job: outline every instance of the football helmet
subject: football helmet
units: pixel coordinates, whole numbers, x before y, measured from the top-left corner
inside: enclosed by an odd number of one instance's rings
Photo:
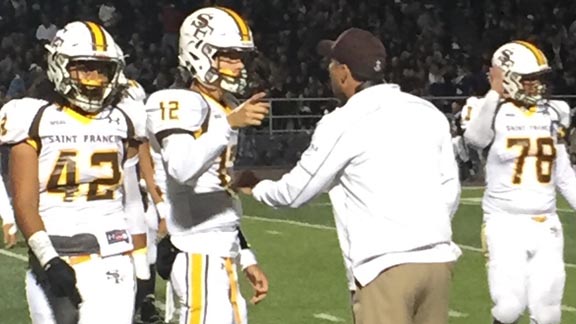
[[[218,66],[217,54],[223,52],[249,52],[255,49],[251,30],[243,19],[235,12],[230,9],[221,7],[206,7],[198,10],[189,15],[184,21],[180,29],[179,50],[179,59],[180,65],[186,68],[196,80],[204,84],[217,87],[232,93],[242,93],[247,85],[247,73],[245,69],[239,75],[235,75],[229,71],[225,71]]]
[[[503,45],[494,52],[492,59],[492,66],[500,67],[504,71],[503,82],[503,87],[511,99],[515,100],[530,106],[535,105],[542,97],[546,90],[545,84],[539,83],[532,89],[527,89],[522,81],[532,80],[551,70],[546,57],[541,50],[534,45],[524,41],[514,41]]]
[[[91,22],[78,22],[71,22],[57,32],[51,43],[45,46],[48,51],[47,64],[48,64],[47,77],[55,85],[55,90],[63,96],[73,105],[89,113],[93,113],[105,107],[113,97],[117,87],[125,64],[123,52],[108,32],[98,24]],[[70,72],[71,65],[81,63],[90,70],[95,70],[106,75],[107,82],[90,79],[73,78]]]

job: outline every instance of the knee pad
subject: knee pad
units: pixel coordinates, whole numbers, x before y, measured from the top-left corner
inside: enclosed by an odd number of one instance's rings
[[[519,301],[515,298],[500,298],[495,304],[492,309],[492,314],[495,319],[502,323],[508,324],[513,323],[518,320],[524,311],[526,306]]]

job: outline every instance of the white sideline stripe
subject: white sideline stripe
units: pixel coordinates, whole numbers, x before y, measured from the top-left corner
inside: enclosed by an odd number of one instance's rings
[[[5,249],[0,249],[0,254],[6,255],[6,256],[10,257],[23,261],[28,261],[28,259],[26,256],[16,253],[11,252]]]
[[[481,203],[481,198],[472,197],[470,198],[461,198],[460,204],[465,205],[478,205],[478,207]],[[557,212],[566,213],[575,213],[575,211],[571,209],[565,208],[557,208],[556,210]]]
[[[460,312],[450,309],[449,312],[449,317],[460,318],[468,317],[469,315],[465,313]]]
[[[265,218],[256,216],[244,215],[243,218],[245,219],[265,222],[278,223],[288,224],[292,225],[318,229],[334,231],[335,227],[324,225],[301,222],[289,220],[281,219]],[[481,248],[459,244],[458,245],[461,249],[476,252],[482,252]],[[567,263],[564,265],[568,268],[576,269],[576,265],[574,264]]]
[[[340,318],[330,314],[324,313],[316,313],[318,314],[313,314],[313,317],[319,319],[326,320],[332,322],[344,322],[344,319]]]
[[[576,312],[576,308],[574,307],[563,305],[562,306],[562,311],[569,312]]]

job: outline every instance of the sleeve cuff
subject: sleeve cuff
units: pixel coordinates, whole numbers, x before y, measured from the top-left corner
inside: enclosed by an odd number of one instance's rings
[[[250,266],[254,265],[258,263],[255,255],[252,251],[251,249],[241,249],[239,253],[239,264],[242,270],[244,270]]]
[[[487,100],[496,101],[498,101],[500,99],[500,95],[496,91],[491,89],[492,90],[489,90],[485,97],[486,97]]]
[[[269,182],[272,182],[269,180],[263,180],[258,183],[252,189],[252,194],[253,198],[259,202],[264,203],[266,203],[264,198],[266,193],[266,187]]]

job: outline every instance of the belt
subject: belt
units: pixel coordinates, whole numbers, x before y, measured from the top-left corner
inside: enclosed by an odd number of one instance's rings
[[[84,254],[84,255],[62,256],[61,257],[62,259],[70,265],[76,265],[97,259],[102,259],[103,257],[99,254]],[[121,254],[106,256],[108,257],[120,255],[127,256],[125,255],[129,255],[133,252],[132,251],[128,251]]]
[[[98,254],[88,254],[84,255],[64,256],[60,257],[70,265],[75,265],[87,262],[95,259],[99,259],[102,257]]]

